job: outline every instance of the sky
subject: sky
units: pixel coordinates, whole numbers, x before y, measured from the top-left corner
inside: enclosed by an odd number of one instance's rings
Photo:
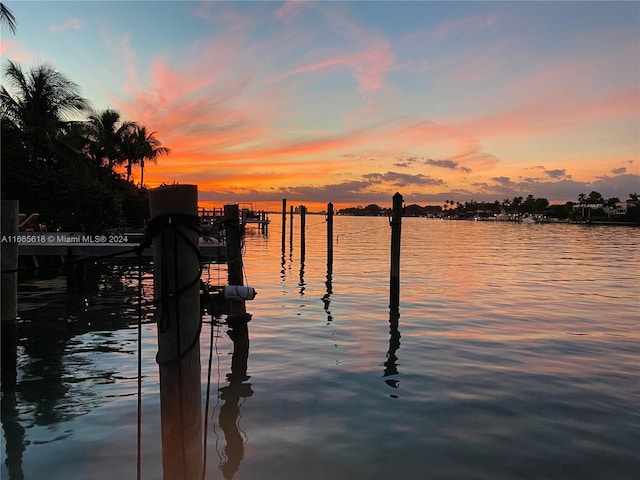
[[[26,69],[46,61],[77,84],[96,111],[115,108],[123,118],[145,125],[172,153],[145,167],[144,184],[153,188],[163,183],[198,184],[200,206],[253,202],[256,208],[277,208],[282,199],[317,210],[332,202],[336,208],[371,205],[390,206],[394,192],[402,193],[405,204],[444,205],[445,201],[491,201],[530,195],[547,198],[551,203],[564,203],[595,190],[607,198],[627,199],[630,193],[640,193],[640,2],[330,1],[279,2],[211,1],[28,1],[3,1],[16,17],[17,33],[2,28],[0,44],[3,70],[9,58]]]

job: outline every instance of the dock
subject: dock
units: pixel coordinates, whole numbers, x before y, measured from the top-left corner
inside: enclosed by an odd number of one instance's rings
[[[258,210],[254,209],[252,204],[248,203],[241,203],[239,206],[239,224],[242,232],[249,226],[256,226],[262,233],[267,234],[270,222],[267,210]],[[223,230],[224,218],[224,208],[207,210],[201,207],[198,212],[200,218],[203,231],[208,231],[217,236]]]
[[[112,258],[130,258],[138,256],[135,248],[144,240],[144,233],[138,232],[117,234],[89,235],[79,232],[48,232],[35,224],[40,214],[33,214],[29,216],[21,215],[21,222],[19,231],[16,237],[2,240],[18,244],[18,255],[22,257],[32,257],[35,267],[39,264],[37,257],[84,257],[100,259],[101,257]],[[225,242],[224,221],[224,209],[207,210],[203,208],[198,210],[201,226],[199,249],[202,260],[207,263],[222,263],[227,261],[227,250]],[[241,204],[245,206],[239,209],[239,222],[242,233],[248,225],[255,225],[266,235],[270,221],[265,210],[254,210],[252,204]],[[142,257],[152,257],[153,248],[145,248],[142,252]]]
[[[130,234],[86,235],[74,232],[54,232],[56,233],[29,234],[19,233],[14,240],[18,245],[18,255],[35,257],[44,256],[77,257],[90,257],[127,258],[138,257],[135,249],[143,239],[143,234],[137,233]],[[222,241],[213,237],[201,237],[199,245],[200,254],[203,261],[210,263],[226,262],[226,247]],[[150,247],[142,250],[142,257],[152,257],[154,250]]]

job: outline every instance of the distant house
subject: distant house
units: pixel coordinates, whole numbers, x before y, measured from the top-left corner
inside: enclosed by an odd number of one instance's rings
[[[613,217],[627,214],[627,210],[629,202],[619,202],[613,207],[603,207],[604,213]]]
[[[594,210],[603,209],[603,205],[601,204],[584,204],[578,203],[580,204],[573,204],[573,210],[577,210],[586,209]]]
[[[604,211],[609,215],[614,216],[622,216],[626,215],[628,207],[628,202],[619,202],[613,207],[604,207]]]

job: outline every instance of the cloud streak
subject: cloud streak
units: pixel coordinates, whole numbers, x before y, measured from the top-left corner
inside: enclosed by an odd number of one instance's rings
[[[53,24],[49,26],[49,31],[56,33],[64,32],[72,30],[81,30],[85,27],[85,23],[82,19],[73,17],[67,20],[66,22],[58,24]]]
[[[544,7],[478,3],[470,15],[446,4],[430,2],[389,5],[382,3],[372,10],[357,2],[286,2],[278,5],[267,2],[179,2],[171,5],[177,30],[159,35],[132,21],[145,15],[134,2],[129,17],[116,16],[117,23],[101,22],[98,36],[108,57],[100,63],[104,77],[96,80],[97,88],[109,93],[105,103],[116,107],[125,119],[138,121],[154,131],[173,154],[146,168],[145,178],[151,187],[166,182],[198,183],[205,201],[276,199],[283,196],[337,203],[388,203],[395,190],[403,189],[417,200],[440,202],[453,198],[478,200],[526,193],[555,200],[570,199],[587,188],[627,189],[638,174],[640,88],[637,68],[639,28],[623,20],[610,26],[603,21],[579,30],[548,29]],[[88,33],[82,20],[73,17],[50,28],[49,41],[65,38],[64,31],[75,30],[74,36]],[[24,45],[2,41],[2,51],[31,51]],[[155,13],[161,16],[167,7],[159,2]],[[545,52],[544,42],[553,42],[555,48]]]

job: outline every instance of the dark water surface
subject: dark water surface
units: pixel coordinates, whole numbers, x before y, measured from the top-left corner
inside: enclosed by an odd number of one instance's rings
[[[301,258],[298,216],[292,246],[287,232],[283,253],[279,217],[274,215],[268,238],[251,231],[246,238],[245,270],[248,283],[259,292],[246,308],[252,314],[247,382],[237,391],[226,389],[233,345],[224,326],[204,324],[201,339],[203,407],[212,327],[214,336],[211,402],[207,425],[207,479],[557,479],[640,479],[640,229],[629,228],[444,221],[404,218],[402,232],[400,315],[396,330],[389,309],[390,227],[386,218],[335,217],[333,274],[328,278],[325,217],[308,215],[305,256]],[[99,269],[81,295],[67,295],[65,277],[33,280],[20,285],[18,384],[15,395],[3,395],[3,479],[134,479],[136,475],[137,357],[136,265],[121,264]],[[144,308],[143,345],[142,473],[145,480],[162,478],[156,329],[150,307]],[[212,266],[204,278],[214,284],[226,282],[226,267]],[[150,300],[154,291],[150,272],[144,274],[144,298]]]

